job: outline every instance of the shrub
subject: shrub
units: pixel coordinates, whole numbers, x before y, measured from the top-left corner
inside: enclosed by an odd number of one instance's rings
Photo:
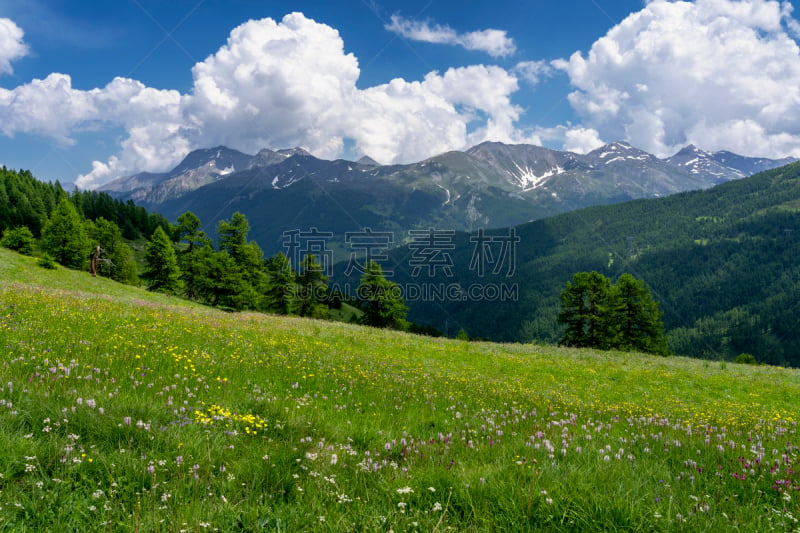
[[[758,364],[757,360],[753,355],[746,353],[742,353],[736,357],[734,362],[738,364],[743,364],[754,365]]]
[[[25,226],[15,228],[6,230],[0,243],[3,247],[13,250],[25,255],[32,255],[34,250],[35,240],[31,231]]]

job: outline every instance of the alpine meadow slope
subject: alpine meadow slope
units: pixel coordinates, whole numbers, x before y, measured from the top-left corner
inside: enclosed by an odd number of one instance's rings
[[[664,531],[784,531],[797,527],[800,451],[796,444],[800,377],[795,370],[623,353],[436,339],[365,327],[251,313],[225,313],[62,268],[51,271],[37,267],[34,259],[0,249],[0,368],[0,528],[11,530],[217,530],[360,531],[367,530],[474,531],[597,530]]]

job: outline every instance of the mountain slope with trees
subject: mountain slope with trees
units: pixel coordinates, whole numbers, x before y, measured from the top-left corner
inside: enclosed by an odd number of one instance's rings
[[[434,277],[414,276],[409,263],[414,251],[406,247],[393,250],[389,267],[395,272],[394,281],[405,287],[444,284],[465,289],[475,285],[483,288],[501,284],[518,289],[503,300],[459,293],[430,301],[408,300],[410,320],[432,325],[452,334],[462,327],[472,336],[505,341],[557,342],[563,333],[557,322],[559,293],[575,273],[596,271],[614,281],[626,272],[648,284],[661,309],[670,347],[675,353],[713,359],[732,359],[742,353],[751,353],[762,363],[800,365],[800,223],[800,164],[796,163],[702,191],[683,193],[661,199],[638,200],[609,206],[597,206],[537,221],[514,229],[519,239],[510,268],[493,275],[470,267],[476,259],[477,234],[454,234],[451,250],[445,250],[452,262],[450,277],[438,268]],[[508,235],[509,229],[491,232],[498,236]]]

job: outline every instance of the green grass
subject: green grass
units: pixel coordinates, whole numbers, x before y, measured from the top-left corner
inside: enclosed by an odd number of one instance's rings
[[[246,313],[224,313],[64,269],[49,271],[36,266],[34,259],[0,251],[0,531],[770,531],[798,530],[800,479],[796,429],[800,380],[797,370],[530,345],[502,345],[429,338],[338,323]]]

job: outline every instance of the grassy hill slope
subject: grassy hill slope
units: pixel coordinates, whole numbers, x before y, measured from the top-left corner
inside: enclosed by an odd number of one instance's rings
[[[622,353],[454,341],[296,318],[218,312],[71,271],[39,269],[34,260],[0,249],[0,530],[229,531],[474,531],[591,530],[672,531],[721,530],[758,531],[796,529],[800,481],[796,426],[800,381],[798,371]]]

